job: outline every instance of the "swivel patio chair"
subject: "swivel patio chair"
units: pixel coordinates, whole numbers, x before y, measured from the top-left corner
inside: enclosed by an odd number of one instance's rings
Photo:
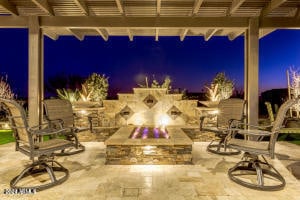
[[[54,134],[63,133],[69,130],[63,129],[55,129],[42,125],[33,127],[29,127],[23,107],[13,100],[11,100],[0,98],[0,104],[7,111],[10,124],[16,140],[16,150],[30,157],[32,164],[28,165],[20,174],[11,180],[10,184],[11,188],[18,189],[33,189],[37,191],[43,190],[62,183],[69,177],[69,171],[56,161],[54,159],[55,152],[63,150],[74,146],[73,142],[63,139],[55,139],[44,141],[40,138],[46,135],[50,135]]]
[[[267,127],[252,126],[244,123],[245,129],[230,128],[230,132],[226,138],[225,143],[227,147],[231,148],[245,152],[242,158],[242,161],[238,162],[236,165],[229,169],[228,174],[230,179],[235,182],[246,187],[259,190],[263,190],[270,191],[283,189],[286,183],[284,179],[280,173],[269,163],[267,161],[264,155],[274,158],[275,145],[280,129],[282,125],[287,112],[289,108],[299,101],[299,99],[289,100],[282,104],[279,109],[276,118],[271,127],[271,129],[266,129]],[[239,135],[239,134],[244,136],[244,139],[239,139],[235,136]],[[261,156],[263,160],[259,159]]]
[[[76,144],[76,148],[69,149],[57,154],[57,155],[62,156],[67,155],[71,155],[83,152],[85,148],[79,141],[77,135],[77,133],[84,131],[89,130],[89,128],[80,128],[75,126],[74,120],[74,116],[71,102],[69,100],[61,99],[46,99],[45,101],[44,99],[45,117],[47,119],[51,127],[69,128],[70,132],[64,135],[68,140],[72,141]]]
[[[235,124],[237,122],[242,122],[245,116],[244,114],[245,106],[245,100],[236,98],[231,98],[229,99],[221,100],[218,105],[218,110],[217,114],[208,115],[200,117],[200,131],[206,131],[215,133],[215,134],[218,138],[219,139],[212,140],[210,144],[207,146],[207,151],[211,152],[212,153],[223,155],[235,155],[240,153],[240,151],[237,151],[233,149],[227,148],[225,148],[224,142],[226,135],[227,137],[229,127],[231,124]],[[216,123],[212,126],[204,126],[204,122],[205,118],[213,118],[211,117],[216,117]]]

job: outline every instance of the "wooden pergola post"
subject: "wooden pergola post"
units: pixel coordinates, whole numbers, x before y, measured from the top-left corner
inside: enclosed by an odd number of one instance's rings
[[[247,101],[247,121],[249,124],[258,125],[259,109],[259,22],[258,18],[249,18],[249,25],[245,33],[245,80],[245,84],[244,82],[245,88],[245,98]]]
[[[44,91],[43,79],[44,75],[43,58],[43,39],[39,22],[39,17],[35,16],[28,16],[28,25],[29,45],[28,43],[29,48],[28,53],[29,51],[28,57],[29,55],[28,64],[28,81],[29,79],[28,88],[28,103],[29,125],[32,126],[41,124],[42,120],[42,102]]]

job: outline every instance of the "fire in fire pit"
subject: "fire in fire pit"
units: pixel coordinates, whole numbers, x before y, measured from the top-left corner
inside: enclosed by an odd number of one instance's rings
[[[157,139],[160,138],[168,139],[171,137],[168,134],[167,129],[164,127],[159,128],[157,127],[136,127],[132,132],[129,138],[134,139],[140,139],[157,138]]]

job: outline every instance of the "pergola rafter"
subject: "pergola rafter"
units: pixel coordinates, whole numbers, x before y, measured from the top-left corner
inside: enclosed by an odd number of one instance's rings
[[[231,42],[232,41],[238,37],[238,36],[242,35],[245,31],[244,30],[242,31],[236,32],[232,32],[228,34],[228,38]]]
[[[35,4],[42,10],[46,13],[50,15],[54,16],[54,12],[51,6],[50,7],[47,0],[30,0]]]
[[[192,10],[192,14],[195,15],[197,14],[203,2],[203,0],[195,0],[194,5]]]
[[[155,28],[155,41],[159,41],[159,29],[157,28]]]
[[[206,33],[204,37],[205,41],[207,41],[219,30],[217,29],[209,29]]]
[[[88,16],[89,14],[89,10],[85,3],[81,0],[74,0],[74,2],[80,9],[84,15]]]
[[[180,40],[183,41],[184,41],[185,38],[189,30],[190,29],[183,29],[181,32],[180,36]]]
[[[86,35],[76,32],[77,31],[71,28],[66,28],[70,33],[71,35],[75,36],[78,40],[83,41],[85,36]]]
[[[14,15],[19,15],[19,14],[15,5],[14,5],[7,0],[0,0],[0,6],[2,7],[10,13]]]
[[[47,30],[48,31],[43,30],[43,35],[45,35],[53,40],[57,40],[59,37],[60,36],[55,33],[55,32]]]
[[[239,7],[246,1],[244,0],[233,0],[232,4],[229,10],[228,11],[228,15],[230,15],[234,13],[238,8],[239,10]]]
[[[161,7],[161,0],[157,0],[156,5],[156,11],[157,15],[160,15]]]
[[[271,0],[265,8],[263,8],[262,13],[261,15],[264,16],[266,16],[271,12],[282,4],[288,0]]]
[[[124,10],[122,2],[122,0],[115,0],[116,4],[118,9],[121,14],[124,14]]]
[[[99,35],[103,38],[103,40],[107,41],[109,36],[108,33],[105,29],[101,28],[95,28],[95,29]]]

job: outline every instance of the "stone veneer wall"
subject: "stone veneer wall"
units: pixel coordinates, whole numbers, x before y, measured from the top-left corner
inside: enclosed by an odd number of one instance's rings
[[[106,164],[126,165],[143,164],[158,164],[156,165],[165,164],[192,164],[192,145],[173,145],[175,146],[167,145],[161,145],[155,146],[150,150],[145,150],[146,146],[132,145],[107,145],[106,152]]]

